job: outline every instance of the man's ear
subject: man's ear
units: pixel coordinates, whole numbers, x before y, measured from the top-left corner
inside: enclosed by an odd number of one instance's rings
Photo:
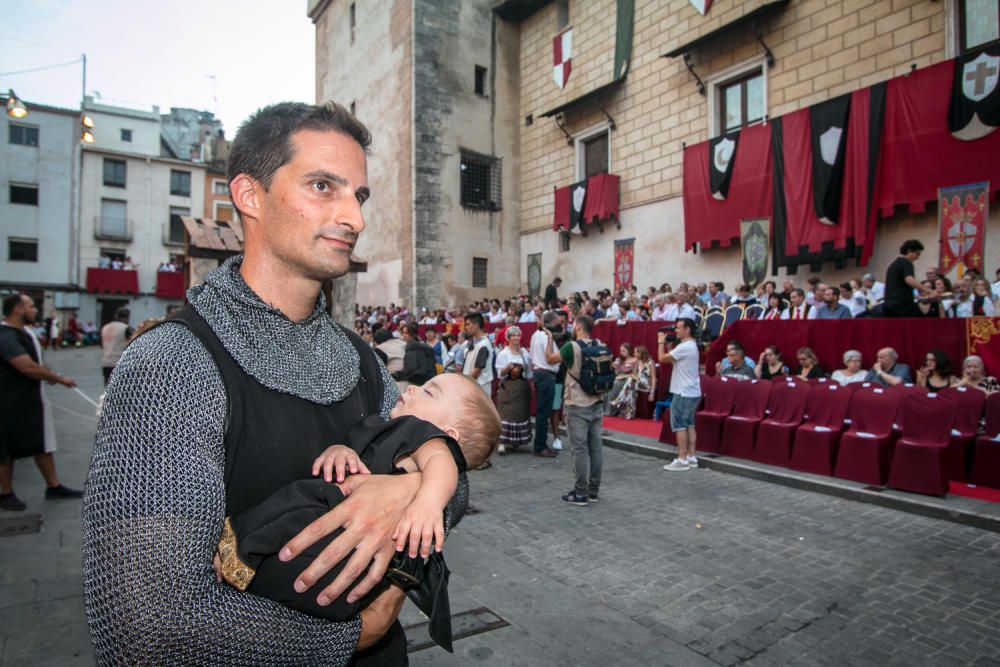
[[[261,199],[264,189],[260,183],[246,173],[241,173],[230,182],[230,189],[234,203],[242,217],[247,217],[257,219],[259,214]]]

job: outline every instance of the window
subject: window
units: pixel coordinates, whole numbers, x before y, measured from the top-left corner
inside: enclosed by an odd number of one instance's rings
[[[765,114],[764,93],[764,79],[762,70],[758,67],[736,79],[719,85],[717,95],[719,102],[719,120],[718,127],[723,134],[738,130],[749,125],[762,121]]]
[[[37,239],[18,239],[10,238],[8,241],[8,261],[38,262],[38,243]]]
[[[214,214],[213,219],[218,221],[233,222],[233,209],[232,205],[226,202],[220,202],[216,201],[214,205]]]
[[[487,68],[477,65],[475,67],[475,94],[482,96],[486,96],[486,82]]]
[[[125,201],[110,199],[101,199],[101,215],[96,226],[95,233],[100,238],[126,240],[130,239],[127,216],[127,206]]]
[[[472,286],[475,287],[483,288],[487,287],[487,276],[488,258],[473,258],[473,269]]]
[[[38,185],[16,184],[11,183],[9,187],[9,200],[11,204],[19,204],[37,206],[39,202]]]
[[[556,7],[556,31],[559,32],[569,25],[569,0],[557,0]]]
[[[566,231],[560,231],[559,236],[559,247],[560,252],[566,252],[570,251],[571,237],[571,233]]]
[[[126,142],[132,142],[132,129],[123,129],[120,130],[121,141]]]
[[[190,196],[191,192],[191,172],[171,170],[170,181],[170,195]]]
[[[37,147],[39,142],[39,129],[35,127],[10,123],[9,126],[9,143],[14,144],[28,146]]]
[[[118,260],[124,262],[126,258],[126,252],[119,248],[100,248],[100,255],[108,257],[111,261]]]
[[[351,3],[349,9],[350,44],[352,44],[355,42],[356,22],[356,3]]]
[[[126,162],[123,160],[118,160],[105,158],[103,164],[103,182],[105,186],[117,187],[126,188]]]
[[[467,208],[476,208],[495,211],[501,209],[501,160],[495,157],[487,156],[463,150],[461,154],[460,172],[461,176],[460,188],[461,204]]]
[[[228,183],[224,180],[213,180],[213,194],[219,196],[229,196],[229,190]]]
[[[574,141],[576,153],[576,180],[582,180],[597,174],[610,172],[610,127],[605,124],[585,130],[574,137]]]
[[[996,42],[1000,41],[1000,0],[958,0],[958,30],[959,52],[963,53]]]
[[[191,212],[189,208],[175,207],[170,207],[169,222],[165,239],[165,243],[174,244],[184,244],[184,239],[185,229],[181,216],[190,216]]]

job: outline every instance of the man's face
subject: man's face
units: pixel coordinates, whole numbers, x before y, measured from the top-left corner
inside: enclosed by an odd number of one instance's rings
[[[784,282],[783,280],[783,290],[786,292],[790,292],[793,288],[794,290],[794,285],[793,281],[789,280],[785,280]]]
[[[478,325],[470,319],[466,319],[464,322],[464,329],[466,336],[470,338],[478,335],[479,329]]]
[[[790,302],[792,306],[797,308],[799,306],[803,303],[803,297],[797,292],[792,292],[789,297]]]
[[[348,272],[351,253],[365,225],[360,205],[369,197],[366,158],[360,145],[348,135],[332,131],[299,130],[291,136],[293,158],[275,172],[269,190],[258,194],[259,215],[254,235],[262,247],[264,255],[275,265],[312,280],[320,281],[341,276]]]
[[[734,348],[729,348],[727,351],[727,357],[731,364],[735,368],[739,368],[742,364],[743,358],[738,351]]]
[[[708,290],[710,294],[710,295],[714,296],[718,293],[718,289],[716,285],[712,283],[708,285]]]
[[[834,292],[833,288],[826,288],[823,294],[824,296],[824,301],[828,304],[833,305],[837,303],[838,299]]]
[[[889,370],[894,364],[891,352],[887,349],[878,350],[877,356],[877,360],[880,366],[884,370]]]
[[[699,294],[703,294],[706,290],[707,288],[706,284],[702,283],[697,285],[697,291]]]
[[[34,324],[37,317],[37,308],[34,302],[30,297],[22,295],[21,300],[21,305],[24,322],[27,324]]]

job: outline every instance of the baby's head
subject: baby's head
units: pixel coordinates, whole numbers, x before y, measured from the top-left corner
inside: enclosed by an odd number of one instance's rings
[[[455,373],[449,373],[436,376],[422,386],[411,385],[401,396],[400,400],[390,413],[390,417],[412,416],[425,420],[455,438],[463,453],[469,469],[475,469],[489,459],[497,444],[500,433],[500,418],[492,400],[471,377]]]

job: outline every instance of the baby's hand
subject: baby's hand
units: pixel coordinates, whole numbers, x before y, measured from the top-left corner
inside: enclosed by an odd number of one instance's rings
[[[324,481],[333,482],[333,471],[336,470],[336,483],[344,482],[346,471],[355,474],[370,474],[369,470],[361,460],[356,452],[348,447],[340,445],[334,445],[326,449],[314,462],[312,469],[313,476],[318,476],[322,470]]]
[[[409,557],[416,558],[419,549],[420,556],[426,559],[430,555],[433,541],[435,550],[441,552],[444,542],[443,509],[428,503],[423,503],[416,501],[407,508],[392,537],[396,544],[396,551],[402,551],[408,542],[409,548]]]

